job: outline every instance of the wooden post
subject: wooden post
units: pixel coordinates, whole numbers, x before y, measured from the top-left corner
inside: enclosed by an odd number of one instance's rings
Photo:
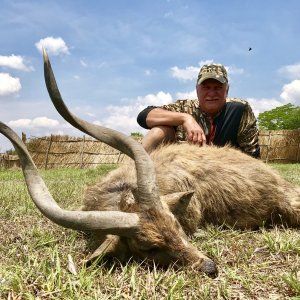
[[[300,158],[300,143],[299,141],[297,152],[296,162],[299,162]]]
[[[85,139],[85,135],[83,135],[83,137],[80,153],[80,167],[82,170],[83,166],[83,159],[84,149]]]
[[[27,138],[25,133],[23,131],[22,134],[22,140],[24,144],[26,144]]]
[[[115,163],[119,164],[122,153],[121,151],[120,151],[117,158],[117,162]]]
[[[268,164],[270,151],[271,137],[271,131],[269,131],[269,135],[267,147],[266,164],[267,162]]]
[[[52,135],[51,133],[48,147],[46,154],[45,162],[45,166],[44,167],[46,171],[48,164],[48,158],[52,142]]]

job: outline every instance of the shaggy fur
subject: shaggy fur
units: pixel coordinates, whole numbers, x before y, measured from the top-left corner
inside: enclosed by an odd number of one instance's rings
[[[182,264],[187,264],[197,260],[210,262],[188,243],[185,234],[189,235],[194,233],[196,229],[208,223],[233,226],[237,228],[248,229],[255,229],[262,225],[281,223],[288,226],[299,227],[300,219],[300,188],[295,187],[284,179],[262,162],[231,148],[201,147],[185,144],[173,144],[159,148],[150,154],[154,162],[158,185],[161,196],[168,195],[177,192],[192,192],[173,204],[167,199],[164,203],[164,211],[158,211],[154,208],[145,212],[140,210],[138,203],[136,203],[132,192],[135,188],[136,176],[133,163],[123,166],[112,172],[102,181],[87,189],[83,210],[120,210],[130,212],[138,212],[142,215],[140,232],[135,238],[125,240],[130,253],[142,257],[149,257],[166,264],[185,256]],[[155,255],[155,250],[160,255]],[[118,255],[115,250],[114,255]]]
[[[262,162],[231,148],[199,147],[187,144],[175,144],[160,148],[151,153],[155,166],[157,181],[161,195],[167,195],[176,192],[191,191],[195,192],[183,215],[178,211],[176,216],[186,232],[191,233],[206,223],[210,223],[218,225],[226,224],[244,229],[256,228],[264,224],[282,222],[289,226],[298,226],[300,219],[300,188],[295,187]],[[87,189],[85,199],[84,210],[113,210],[136,211],[132,207],[135,203],[132,196],[131,190],[135,188],[135,169],[133,164],[123,166],[112,172],[102,181]]]

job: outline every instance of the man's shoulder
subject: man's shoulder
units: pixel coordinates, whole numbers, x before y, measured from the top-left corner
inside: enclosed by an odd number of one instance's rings
[[[198,107],[199,106],[199,102],[198,99],[178,99],[180,100],[177,100],[176,99],[175,104],[182,105],[190,106],[194,106]]]
[[[235,98],[229,97],[231,98],[226,98],[226,103],[240,103],[246,105],[248,105],[248,102],[245,100],[241,98]]]
[[[254,114],[250,104],[246,100],[239,98],[227,98],[226,101],[226,110],[233,112],[242,113],[243,117],[242,117],[245,121],[247,123],[252,122],[256,122],[256,118]]]
[[[179,99],[181,100],[176,100],[176,101],[168,105],[163,106],[163,108],[170,109],[174,109],[177,111],[182,111],[184,112],[193,111],[197,108],[199,107],[199,103],[198,99],[190,100],[192,99]]]

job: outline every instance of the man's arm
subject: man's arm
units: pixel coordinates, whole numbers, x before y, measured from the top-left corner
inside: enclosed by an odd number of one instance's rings
[[[242,150],[246,153],[256,158],[260,158],[260,147],[258,141],[258,129],[256,124],[257,122],[254,114],[249,104],[247,103],[242,117],[239,129],[238,138],[238,142]]]
[[[187,113],[172,111],[156,107],[148,107],[139,114],[137,120],[140,126],[150,129],[157,126],[167,126],[176,127],[181,125],[186,132],[189,141],[195,144],[199,144],[201,145],[206,143],[206,138],[204,132],[200,126],[193,117],[193,116]]]

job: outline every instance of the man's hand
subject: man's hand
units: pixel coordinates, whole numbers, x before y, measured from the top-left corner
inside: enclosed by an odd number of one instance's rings
[[[206,144],[206,138],[203,130],[193,117],[190,114],[170,111],[159,108],[155,108],[148,113],[146,121],[149,128],[152,128],[158,126],[173,126],[171,127],[182,125],[187,135],[188,142],[201,146]]]
[[[206,144],[206,138],[203,130],[200,126],[192,116],[188,114],[185,114],[185,119],[182,125],[187,134],[187,136],[188,142],[202,146]]]

